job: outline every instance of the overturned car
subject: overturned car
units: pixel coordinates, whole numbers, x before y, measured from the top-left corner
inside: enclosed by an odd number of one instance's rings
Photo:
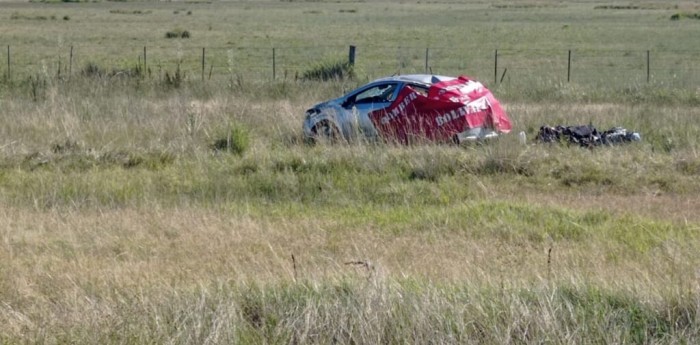
[[[417,74],[388,77],[376,80],[358,88],[339,98],[318,104],[307,110],[303,126],[305,136],[310,139],[325,138],[351,140],[358,136],[374,140],[393,141],[406,144],[423,141],[446,142],[454,142],[459,143],[495,137],[502,133],[508,133],[511,129],[511,123],[501,105],[484,85],[465,76],[456,77]]]

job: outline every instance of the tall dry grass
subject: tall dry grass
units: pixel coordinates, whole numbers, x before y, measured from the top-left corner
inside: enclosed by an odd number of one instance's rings
[[[222,343],[273,342],[325,343],[331,341],[367,343],[383,342],[534,342],[577,343],[582,341],[651,342],[691,341],[697,337],[697,242],[672,238],[646,253],[635,254],[602,233],[582,241],[545,241],[509,240],[496,232],[474,237],[473,230],[444,232],[438,224],[429,230],[387,234],[371,224],[350,228],[309,212],[290,219],[281,217],[254,217],[242,211],[210,210],[192,207],[77,211],[40,211],[3,207],[2,296],[2,333],[5,341],[101,343],[124,342]]]

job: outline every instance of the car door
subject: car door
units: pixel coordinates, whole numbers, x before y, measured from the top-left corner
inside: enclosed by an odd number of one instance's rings
[[[371,112],[389,107],[396,98],[400,84],[399,82],[384,82],[373,84],[360,90],[348,98],[342,106],[350,110],[357,116],[353,121],[357,121],[357,125],[364,134],[371,137],[377,136],[377,132],[369,117]]]

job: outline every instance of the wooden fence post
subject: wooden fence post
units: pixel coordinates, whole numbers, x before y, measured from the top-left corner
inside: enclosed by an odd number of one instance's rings
[[[144,76],[146,75],[148,70],[147,63],[147,48],[145,45],[143,48],[143,56],[144,66],[143,70]]]
[[[11,79],[11,66],[10,49],[10,45],[8,45],[7,48],[7,80],[10,81]]]
[[[348,61],[350,66],[354,66],[355,62],[356,52],[356,48],[354,45],[350,45],[349,48],[349,57]]]
[[[272,79],[275,80],[276,78],[276,51],[274,47],[272,49]]]
[[[567,72],[567,82],[570,82],[571,66],[571,61],[572,51],[570,50],[568,50],[568,55]]]
[[[73,54],[73,46],[70,47],[69,62],[68,75],[68,79],[70,80],[72,73]]]
[[[648,84],[650,81],[650,52],[648,49],[646,53],[647,66],[646,73],[647,71],[646,80]]]
[[[497,84],[498,80],[498,49],[495,50],[494,59],[494,84]]]
[[[425,71],[426,75],[428,73],[429,63],[429,48],[426,48],[425,55]]]
[[[201,68],[201,78],[203,82],[205,78],[205,47],[203,47],[202,50]]]

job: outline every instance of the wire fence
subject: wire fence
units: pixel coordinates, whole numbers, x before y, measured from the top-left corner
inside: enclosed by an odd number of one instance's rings
[[[96,66],[112,74],[137,70],[150,78],[163,78],[167,74],[180,73],[188,79],[208,81],[223,78],[234,78],[250,80],[295,80],[325,62],[338,61],[352,63],[358,77],[370,79],[387,75],[417,73],[454,75],[465,74],[490,84],[509,83],[525,84],[542,81],[621,86],[643,83],[660,83],[671,87],[696,88],[700,83],[700,50],[624,50],[578,49],[557,50],[551,49],[492,49],[468,47],[353,46],[261,47],[208,47],[198,48],[177,46],[101,47],[82,45],[62,47],[41,52],[30,46],[6,46],[6,63],[2,72],[5,80],[21,80],[40,74],[70,78]]]

